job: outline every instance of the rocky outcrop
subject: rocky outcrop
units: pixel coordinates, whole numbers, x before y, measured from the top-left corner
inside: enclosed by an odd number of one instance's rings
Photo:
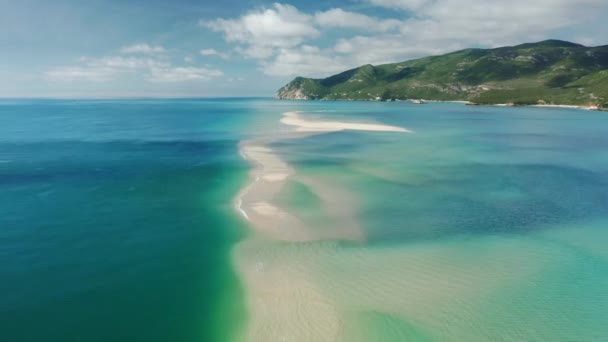
[[[312,98],[311,97],[307,95],[302,87],[287,87],[287,86],[282,88],[277,91],[276,96],[277,98],[282,99],[305,100],[309,100]]]

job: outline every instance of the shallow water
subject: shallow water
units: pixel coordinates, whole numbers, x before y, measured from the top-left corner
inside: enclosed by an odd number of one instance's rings
[[[563,109],[475,107],[437,103],[420,106],[398,103],[322,103],[293,103],[304,119],[330,121],[376,122],[410,128],[415,134],[342,131],[273,141],[269,146],[296,171],[272,202],[302,221],[315,238],[306,243],[263,242],[244,244],[239,257],[247,261],[240,267],[251,270],[245,288],[255,289],[247,295],[258,299],[248,306],[276,307],[275,313],[254,308],[254,315],[264,316],[250,325],[250,340],[402,341],[407,340],[510,340],[605,340],[608,336],[604,318],[608,312],[608,297],[603,290],[608,284],[608,259],[598,246],[606,243],[608,223],[608,160],[605,149],[608,144],[605,113]]]

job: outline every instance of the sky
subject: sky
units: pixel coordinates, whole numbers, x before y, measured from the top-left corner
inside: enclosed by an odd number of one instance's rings
[[[257,0],[52,0],[0,0],[0,97],[55,97],[59,98],[272,96],[278,88],[296,76],[323,77],[361,65],[397,62],[472,47],[495,47],[550,39],[563,39],[591,46],[608,44],[608,0],[370,0],[302,0],[277,2]]]

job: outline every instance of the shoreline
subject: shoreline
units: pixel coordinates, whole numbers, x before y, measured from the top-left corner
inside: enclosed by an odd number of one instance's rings
[[[487,106],[510,107],[525,107],[548,108],[554,108],[573,109],[577,109],[591,111],[606,111],[606,109],[602,109],[596,106],[590,106],[570,105],[566,105],[544,104],[535,104],[531,105],[521,104],[506,103],[496,104],[471,104],[473,103],[467,105],[480,106]]]
[[[593,105],[557,104],[525,104],[503,103],[477,103],[466,100],[440,100],[418,99],[407,99],[405,100],[399,99],[392,101],[386,101],[370,99],[299,99],[279,98],[275,97],[275,99],[281,100],[298,101],[339,101],[362,102],[408,102],[412,103],[412,100],[421,101],[424,103],[456,103],[474,106],[486,106],[509,107],[538,107],[557,108],[576,109],[592,111],[608,111],[608,108],[604,108]]]

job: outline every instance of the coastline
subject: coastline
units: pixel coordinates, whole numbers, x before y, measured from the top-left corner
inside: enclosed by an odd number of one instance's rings
[[[479,106],[515,107],[536,107],[576,109],[595,111],[608,111],[608,108],[603,108],[593,105],[558,104],[526,104],[504,103],[477,103],[466,100],[441,100],[419,99],[412,99],[402,100],[398,99],[393,101],[386,101],[371,99],[320,99],[282,98],[274,96],[279,100],[302,101],[337,101],[360,102],[408,102],[412,103],[413,100],[422,102],[422,103],[457,103],[466,105]]]
[[[595,111],[606,111],[606,109],[602,109],[596,106],[569,105],[542,104],[527,105],[525,104],[502,103],[500,104],[474,104],[472,105],[487,106],[512,107],[526,107],[549,108],[556,108],[575,109]]]

